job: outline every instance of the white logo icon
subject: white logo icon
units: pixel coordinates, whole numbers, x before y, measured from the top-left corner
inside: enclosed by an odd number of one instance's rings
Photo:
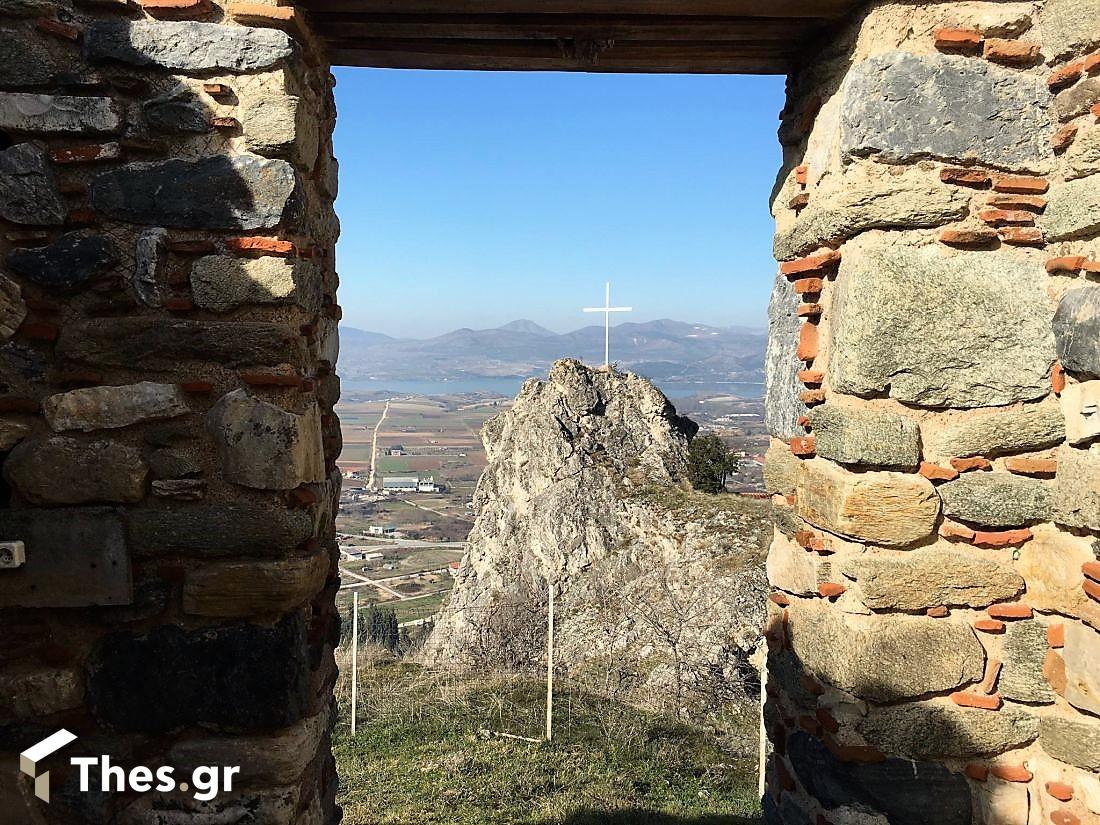
[[[21,771],[34,779],[35,796],[48,803],[50,799],[49,771],[37,776],[37,764],[52,754],[76,740],[77,736],[65,729],[61,729],[20,754],[20,767]]]

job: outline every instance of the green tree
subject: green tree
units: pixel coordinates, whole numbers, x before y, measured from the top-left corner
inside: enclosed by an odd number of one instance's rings
[[[736,458],[718,435],[710,433],[696,435],[689,447],[687,476],[693,488],[699,491],[715,494],[722,491],[727,477],[736,471],[738,466]]]

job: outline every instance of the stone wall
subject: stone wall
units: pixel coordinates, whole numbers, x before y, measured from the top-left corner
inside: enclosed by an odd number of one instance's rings
[[[790,79],[780,135],[786,162],[775,192],[777,278],[771,311],[772,337],[768,361],[769,485],[782,512],[770,553],[769,673],[765,717],[771,744],[765,808],[771,823],[1073,825],[1100,822],[1100,124],[1100,4],[1094,0],[1036,2],[875,3]]]
[[[336,822],[335,773],[328,742],[333,713],[336,566],[333,516],[338,496],[336,399],[335,198],[332,77],[292,7],[184,0],[0,0],[0,445],[3,470],[0,540],[24,542],[26,562],[0,575],[0,820],[24,823]],[[116,765],[241,765],[234,792],[200,804],[190,794],[79,792],[69,756],[108,754]],[[63,726],[80,738],[44,768],[51,770],[52,802],[37,801],[30,780],[18,773],[18,753]]]

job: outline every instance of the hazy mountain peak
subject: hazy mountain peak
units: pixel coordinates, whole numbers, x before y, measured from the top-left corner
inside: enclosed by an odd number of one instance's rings
[[[501,326],[497,329],[504,331],[518,332],[548,337],[557,337],[556,333],[528,319],[518,319]]]

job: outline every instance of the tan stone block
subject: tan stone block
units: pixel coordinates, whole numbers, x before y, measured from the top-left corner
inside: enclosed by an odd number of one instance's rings
[[[229,617],[244,617],[259,614],[281,614],[307,601],[322,588],[329,572],[329,560],[326,554],[320,553],[306,559],[262,562],[234,562],[205,565],[187,573],[183,589],[183,604],[185,612],[194,615]]]
[[[1100,605],[1088,598],[1081,588],[1082,578],[1081,568],[1083,564],[1094,559],[1090,538],[1071,535],[1049,525],[1041,525],[1034,528],[1034,538],[1019,548],[1016,568],[1026,581],[1026,598],[1028,603],[1037,610],[1081,618],[1095,627],[1100,627]]]
[[[1066,386],[1060,396],[1062,409],[1066,420],[1066,436],[1070,444],[1080,445],[1100,436],[1100,380],[1094,380]]]

